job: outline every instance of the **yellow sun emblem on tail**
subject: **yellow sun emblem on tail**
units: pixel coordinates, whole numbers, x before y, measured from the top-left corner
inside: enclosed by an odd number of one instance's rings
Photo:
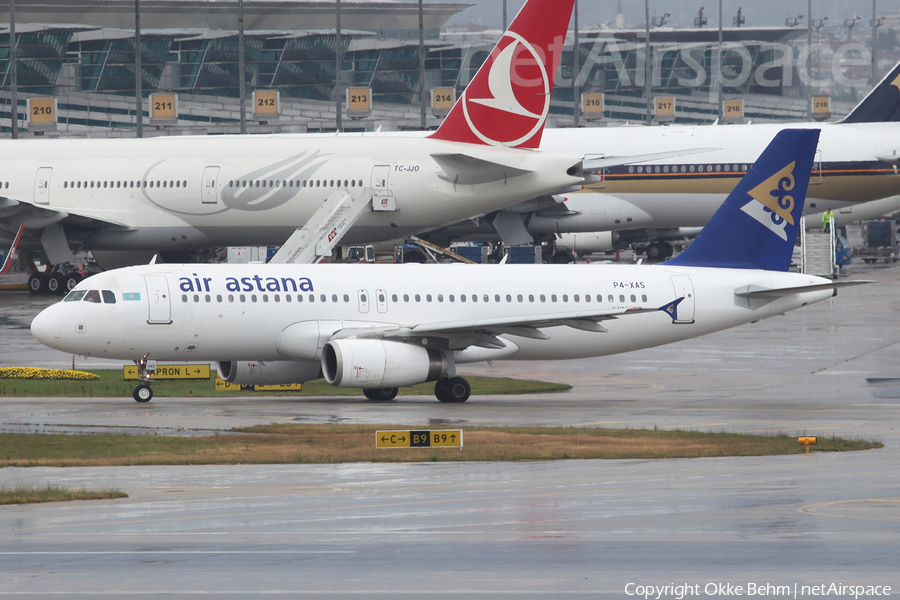
[[[794,225],[794,219],[791,213],[795,205],[793,197],[788,193],[794,188],[795,180],[793,173],[795,160],[782,169],[749,191],[748,194],[789,224]]]
[[[892,86],[897,87],[899,91],[900,89],[900,74],[898,74],[898,76],[889,84]]]

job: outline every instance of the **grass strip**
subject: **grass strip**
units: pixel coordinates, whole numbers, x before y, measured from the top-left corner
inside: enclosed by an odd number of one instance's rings
[[[71,381],[36,379],[0,379],[0,397],[119,397],[131,399],[132,390],[138,383],[134,381],[124,381],[122,369],[86,371],[98,375],[99,379],[88,381]],[[265,396],[303,397],[316,396],[339,396],[343,397],[362,396],[362,389],[338,388],[325,383],[322,379],[304,383],[301,391],[235,391],[215,389],[214,376],[208,380],[159,380],[153,383],[154,397],[220,397]],[[467,376],[474,395],[523,394],[557,392],[571,389],[570,385],[538,381],[496,377]],[[400,388],[399,395],[433,395],[434,382],[410,387]]]
[[[464,429],[464,449],[438,448],[375,449],[375,431],[380,430],[413,430],[430,428],[390,425],[324,425],[274,424],[243,429],[235,434],[198,437],[135,436],[117,434],[61,435],[31,434],[0,434],[0,466],[95,466],[236,464],[313,464],[361,462],[494,461],[514,461],[576,459],[647,459],[782,455],[806,452],[795,437],[784,435],[754,435],[714,432],[565,428],[503,428],[469,427]],[[882,447],[881,442],[820,436],[814,452],[861,450]]]
[[[128,498],[127,494],[117,489],[70,489],[52,485],[37,486],[23,485],[4,486],[0,484],[0,505],[27,504],[65,501]]]

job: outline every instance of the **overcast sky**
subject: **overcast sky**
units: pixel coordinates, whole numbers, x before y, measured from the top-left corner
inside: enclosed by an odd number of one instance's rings
[[[808,0],[723,0],[723,23],[730,27],[738,8],[744,6],[743,15],[746,20],[745,26],[783,26],[786,18],[807,13]],[[680,27],[693,26],[693,20],[701,6],[705,6],[704,16],[708,17],[710,27],[718,24],[718,2],[711,0],[650,0],[650,16],[661,16],[666,12],[672,12],[670,21],[673,26]],[[813,0],[813,12],[816,19],[828,15],[830,23],[842,23],[845,18],[861,15],[860,29],[867,25],[871,18],[873,5],[871,0]],[[502,23],[502,0],[468,0],[477,4],[456,16],[450,23],[455,24],[477,23],[492,28],[499,28]],[[617,0],[579,0],[579,18],[581,27],[597,26],[615,21],[617,10]],[[644,21],[644,3],[639,0],[622,0],[623,13],[626,25],[642,25]],[[878,15],[900,11],[900,0],[877,0]],[[525,0],[507,0],[509,20],[513,18]]]

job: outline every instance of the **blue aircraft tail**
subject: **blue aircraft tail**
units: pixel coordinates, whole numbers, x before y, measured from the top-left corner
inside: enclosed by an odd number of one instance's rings
[[[757,269],[788,271],[802,213],[819,136],[818,129],[786,129],[779,132],[738,184],[691,245],[685,251],[664,264],[668,265]]]
[[[864,123],[895,122],[900,121],[900,63],[898,63],[870,92],[840,123]]]

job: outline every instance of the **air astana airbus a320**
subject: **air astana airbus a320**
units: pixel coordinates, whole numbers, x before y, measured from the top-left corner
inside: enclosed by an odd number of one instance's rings
[[[741,181],[693,244],[676,258],[657,266],[595,265],[226,265],[148,265],[105,272],[82,282],[59,303],[44,310],[32,321],[32,334],[45,345],[73,354],[135,360],[145,381],[133,390],[136,401],[152,398],[146,367],[151,360],[218,360],[218,374],[227,381],[242,384],[272,384],[302,382],[323,376],[333,386],[363,388],[368,399],[393,399],[398,387],[435,381],[435,396],[442,402],[463,402],[469,398],[469,384],[455,373],[459,364],[493,360],[545,360],[600,356],[666,344],[770,317],[831,297],[840,284],[814,276],[788,272],[818,138],[818,130],[782,130]]]

